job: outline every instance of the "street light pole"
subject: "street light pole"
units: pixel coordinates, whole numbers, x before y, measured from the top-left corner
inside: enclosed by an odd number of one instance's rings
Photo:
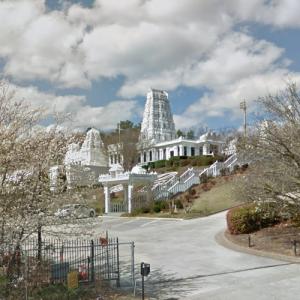
[[[241,102],[240,105],[240,110],[241,108],[244,112],[244,135],[246,139],[247,129],[247,105],[245,100]]]

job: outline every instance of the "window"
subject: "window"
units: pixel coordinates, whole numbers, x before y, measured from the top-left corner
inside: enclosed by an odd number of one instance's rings
[[[187,156],[187,146],[184,146],[184,156]]]
[[[150,151],[149,154],[149,160],[152,161],[152,151]]]
[[[180,148],[181,147],[177,146],[177,156],[180,156]]]
[[[147,159],[147,155],[145,151],[143,155],[144,157],[144,161],[145,163]]]
[[[111,155],[110,158],[111,164],[113,164],[113,155]]]
[[[173,157],[174,155],[174,151],[170,151],[170,157]]]
[[[166,149],[163,149],[163,159],[166,159]]]

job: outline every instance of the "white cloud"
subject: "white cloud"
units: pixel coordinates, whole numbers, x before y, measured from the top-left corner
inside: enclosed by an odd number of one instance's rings
[[[182,115],[174,115],[174,121],[178,128],[186,128],[201,124],[209,117],[224,117],[226,113],[230,112],[230,116],[231,120],[235,120],[241,118],[241,114],[239,106],[241,101],[246,100],[248,107],[250,113],[255,107],[254,101],[261,97],[278,92],[286,87],[287,81],[290,78],[299,85],[300,83],[300,74],[290,72],[286,69],[279,69],[281,70],[272,71],[260,74],[254,74],[250,76],[234,82],[210,93],[206,93],[197,101],[188,107]],[[228,114],[226,116],[228,119]]]
[[[300,2],[297,0],[272,0],[266,1],[260,0],[242,1],[238,0],[229,1],[229,11],[231,11],[236,18],[242,21],[254,21],[260,23],[269,25],[280,28],[296,28],[300,27],[299,10],[300,12]]]
[[[105,130],[109,129],[116,128],[118,122],[122,120],[132,119],[132,118],[137,112],[136,106],[136,102],[131,100],[127,101],[123,100],[121,101],[115,101],[111,102],[105,106],[97,107],[92,107],[88,105],[82,107],[74,116],[74,122],[77,126],[82,127],[93,126]]]
[[[284,57],[285,53],[283,49],[265,40],[259,40],[247,33],[239,32],[237,28],[242,22],[266,24],[274,28],[298,28],[300,24],[298,13],[300,9],[300,2],[296,0],[256,0],[246,1],[234,0],[230,1],[212,0],[208,1],[190,0],[95,0],[90,8],[67,1],[57,10],[48,11],[44,0],[2,0],[0,4],[0,58],[4,65],[4,75],[21,85],[30,85],[19,90],[36,103],[45,104],[49,107],[56,106],[58,110],[72,112],[78,124],[98,126],[109,128],[120,119],[130,118],[135,111],[135,102],[129,100],[115,101],[105,106],[91,107],[84,96],[69,95],[63,96],[41,92],[33,86],[35,80],[44,80],[50,82],[60,88],[90,88],[93,80],[122,76],[124,82],[117,94],[125,99],[139,95],[144,95],[149,87],[173,90],[181,86],[209,89],[203,97],[187,108],[183,115],[175,117],[177,124],[192,126],[207,116],[222,116],[227,109],[234,110],[241,98],[253,99],[265,91],[265,87],[277,88],[289,72],[289,61]],[[120,117],[116,112],[121,109],[124,114]],[[292,74],[298,79],[298,73]]]
[[[130,119],[139,111],[135,101],[129,100],[116,100],[111,102],[106,105],[102,106],[93,107],[88,104],[85,96],[71,95],[60,96],[53,94],[39,91],[36,87],[32,86],[23,87],[12,84],[10,84],[10,90],[15,91],[15,99],[22,100],[29,103],[34,107],[46,109],[47,113],[60,112],[72,118],[70,122],[68,117],[66,123],[75,127],[86,128],[92,126],[106,130],[109,129],[116,128],[117,121],[118,122],[125,119]]]

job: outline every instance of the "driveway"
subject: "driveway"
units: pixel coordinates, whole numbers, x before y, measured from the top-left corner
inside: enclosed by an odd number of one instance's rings
[[[300,299],[300,268],[298,264],[293,264],[267,258],[259,257],[230,250],[218,244],[215,240],[215,235],[225,228],[225,212],[208,217],[190,220],[131,219],[125,218],[103,217],[103,222],[99,231],[108,230],[111,236],[118,236],[121,241],[135,241],[135,258],[138,263],[143,261],[151,264],[151,273],[146,282],[146,295],[151,295],[151,299],[185,299],[189,300],[208,299],[267,299]],[[138,282],[141,277],[137,276]]]

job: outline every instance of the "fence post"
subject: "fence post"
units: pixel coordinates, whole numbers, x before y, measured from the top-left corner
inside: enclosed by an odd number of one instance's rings
[[[37,258],[39,262],[41,262],[42,254],[42,227],[39,223],[37,230],[38,240],[38,247]]]
[[[120,288],[120,268],[119,264],[120,266],[119,255],[119,242],[117,237],[116,241],[117,245],[117,276],[118,276],[116,284],[118,288],[119,286]]]
[[[134,242],[131,242],[131,269],[132,281],[132,285],[134,292],[135,290],[135,255],[134,250],[135,246]]]
[[[91,249],[90,250],[91,268],[91,280],[93,283],[95,279],[94,260],[94,242],[95,241],[91,240],[90,245]]]
[[[28,259],[27,252],[25,249],[24,253],[25,259],[25,269],[24,273],[25,289],[25,300],[28,300],[28,277],[29,273],[28,268]]]
[[[110,264],[109,257],[109,247],[111,247],[110,244],[111,244],[109,239],[108,237],[108,233],[106,230],[106,239],[108,242],[106,246],[106,252],[107,268],[107,276],[109,281],[110,279],[110,267],[109,262]]]

